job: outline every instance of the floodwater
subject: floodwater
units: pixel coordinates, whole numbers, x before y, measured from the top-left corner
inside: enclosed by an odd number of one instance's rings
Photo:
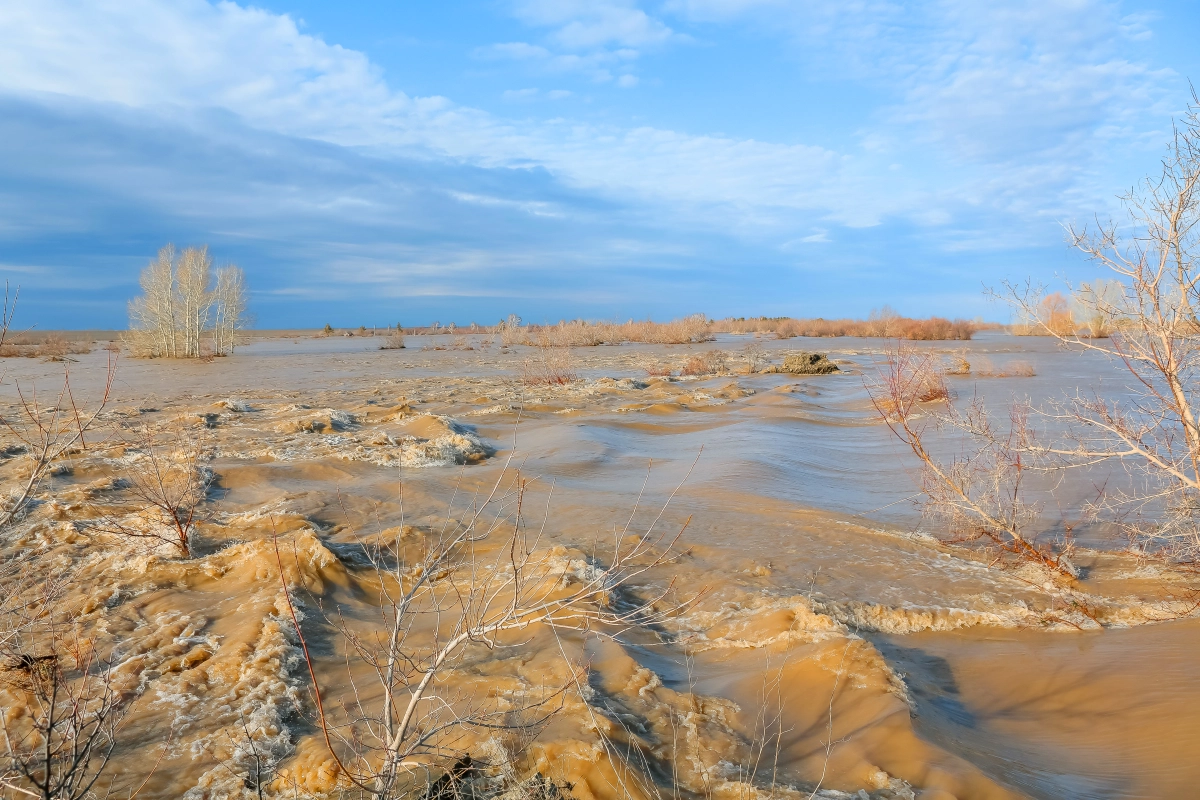
[[[1098,530],[1080,529],[1082,580],[1067,583],[1029,569],[1001,570],[981,554],[942,546],[922,532],[916,465],[873,412],[864,387],[886,342],[862,339],[761,341],[776,364],[788,349],[820,349],[843,365],[834,375],[737,374],[739,353],[751,337],[723,336],[708,345],[598,347],[573,352],[579,379],[562,386],[524,386],[521,365],[536,352],[446,336],[409,338],[406,350],[380,351],[372,337],[260,340],[210,364],[119,359],[112,398],[97,427],[0,543],[25,580],[69,576],[59,607],[109,664],[125,715],[102,786],[154,798],[355,797],[344,763],[373,735],[365,719],[383,701],[372,659],[388,629],[379,594],[500,486],[496,530],[470,545],[471,572],[447,574],[436,604],[413,619],[405,646],[415,659],[452,634],[464,589],[503,571],[510,530],[520,530],[534,578],[560,594],[609,564],[649,529],[672,549],[603,603],[643,607],[620,631],[532,624],[495,641],[467,643],[437,676],[427,724],[470,712],[486,722],[438,733],[443,756],[470,753],[496,787],[539,771],[578,799],[627,797],[1114,798],[1186,797],[1200,792],[1200,768],[1190,752],[1200,733],[1200,630],[1187,602],[1192,579],[1135,557]],[[1037,402],[1086,386],[1119,396],[1124,384],[1112,366],[1038,339],[984,334],[972,342],[921,345],[966,356],[977,372],[1026,361],[1031,378],[951,378],[960,399],[978,391],[994,406],[1025,396]],[[130,534],[165,530],[132,492],[154,451],[173,459],[192,451],[213,477],[185,558],[169,543]],[[63,364],[9,359],[0,393],[7,419],[21,420],[17,391],[58,406]],[[1052,535],[1099,483],[1129,480],[1121,471],[1054,484],[1041,524]],[[646,372],[712,349],[728,351],[732,374],[694,379],[655,379]],[[99,349],[69,366],[73,397],[85,406],[99,394],[108,353]],[[342,766],[327,748],[291,611],[299,618]],[[20,730],[23,689],[0,682],[7,725]],[[0,476],[15,487],[23,465],[13,449]],[[492,599],[501,608],[516,596],[508,585]],[[514,521],[516,480],[521,480],[521,525]]]

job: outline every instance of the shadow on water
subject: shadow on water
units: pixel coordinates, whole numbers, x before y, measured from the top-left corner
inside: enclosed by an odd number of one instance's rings
[[[1196,770],[1189,754],[1196,726],[1192,721],[1179,722],[1180,709],[1198,706],[1200,678],[1189,666],[1188,644],[1162,628],[1075,634],[1043,634],[1032,631],[923,634],[908,637],[877,635],[869,637],[907,685],[913,704],[913,723],[919,736],[973,763],[991,778],[1039,799],[1115,800],[1194,796]],[[1200,627],[1192,625],[1174,631],[1193,641]]]

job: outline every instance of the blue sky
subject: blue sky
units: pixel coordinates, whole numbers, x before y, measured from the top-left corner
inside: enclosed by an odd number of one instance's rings
[[[1200,80],[1200,9],[1193,3],[1050,0],[999,2],[848,0],[447,0],[437,3],[274,0],[254,6],[207,2],[8,0],[0,8],[0,276],[22,285],[22,321],[42,327],[121,327],[141,269],[163,243],[209,244],[218,263],[235,262],[246,270],[258,323],[265,327],[492,321],[515,311],[530,320],[727,315],[859,316],[886,302],[911,315],[1007,317],[980,293],[1002,279],[1084,277],[1092,270],[1063,245],[1062,223],[1117,213],[1114,197],[1157,166],[1172,120],[1186,105],[1189,78]]]

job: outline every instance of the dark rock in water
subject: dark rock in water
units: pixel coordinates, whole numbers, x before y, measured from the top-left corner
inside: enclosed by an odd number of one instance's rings
[[[469,790],[469,782],[476,774],[470,755],[464,755],[444,774],[433,783],[429,785],[421,796],[422,800],[460,800],[460,798],[469,797],[473,794]]]
[[[810,375],[821,374],[827,374],[839,371],[839,367],[828,359],[827,354],[801,351],[796,351],[785,356],[781,371],[786,373]]]

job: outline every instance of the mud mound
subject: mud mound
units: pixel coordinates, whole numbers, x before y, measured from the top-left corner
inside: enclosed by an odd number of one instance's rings
[[[332,433],[348,430],[357,424],[357,418],[348,412],[332,409],[325,409],[315,413],[303,413],[299,416],[288,418],[276,425],[276,431],[283,433]]]
[[[827,374],[839,371],[839,367],[828,359],[827,354],[803,351],[796,351],[785,356],[782,367],[780,368],[781,372],[792,374],[811,375]]]

